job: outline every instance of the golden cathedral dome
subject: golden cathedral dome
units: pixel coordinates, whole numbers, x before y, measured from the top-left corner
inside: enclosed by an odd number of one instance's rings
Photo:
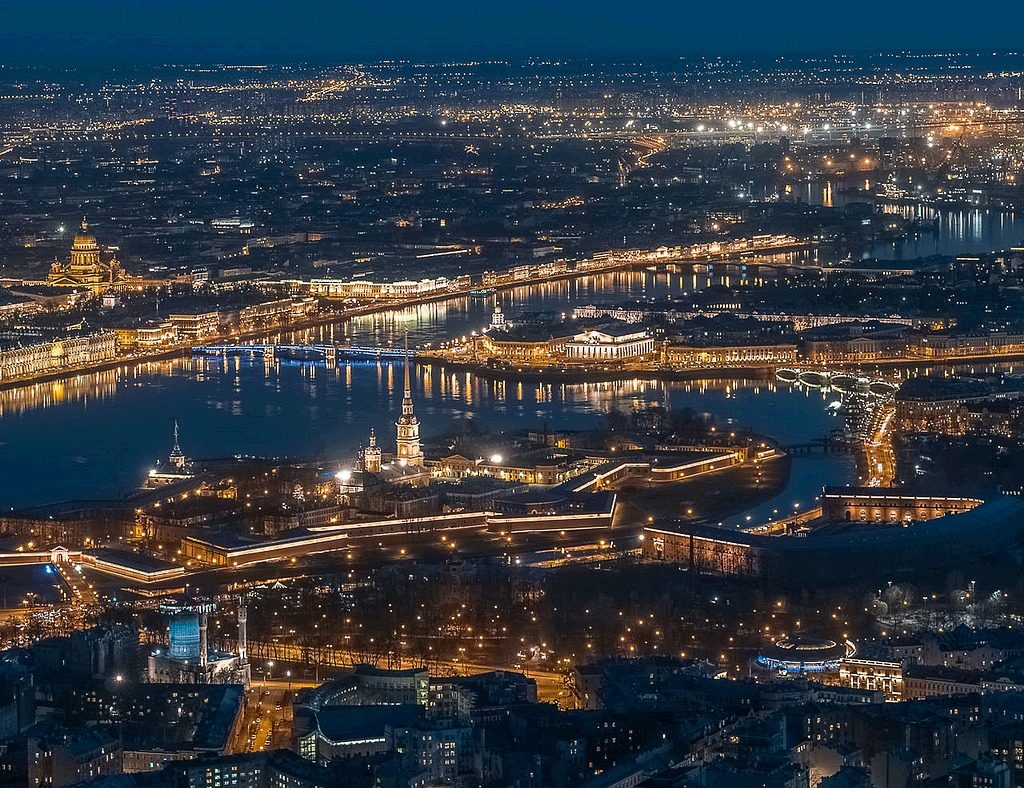
[[[81,225],[81,232],[75,235],[72,247],[72,251],[91,251],[99,249],[95,236],[88,233],[88,222],[83,218]]]

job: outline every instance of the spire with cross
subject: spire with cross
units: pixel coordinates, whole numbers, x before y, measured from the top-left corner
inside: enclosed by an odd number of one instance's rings
[[[186,458],[180,447],[179,440],[179,426],[176,420],[174,422],[174,444],[171,452],[169,456],[169,460],[172,465],[179,469],[183,469],[187,462]]]
[[[404,394],[402,402],[402,412],[396,425],[397,430],[396,441],[397,446],[396,459],[401,466],[423,467],[423,456],[419,433],[419,422],[415,415],[412,397],[410,369],[410,354],[408,344],[408,337],[406,333],[405,342]]]

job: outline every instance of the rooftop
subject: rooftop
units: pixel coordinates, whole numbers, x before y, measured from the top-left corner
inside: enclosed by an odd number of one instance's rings
[[[413,704],[387,705],[329,706],[315,712],[319,730],[324,737],[335,743],[340,743],[377,738],[383,739],[387,727],[403,727],[415,724],[422,718],[423,707]]]

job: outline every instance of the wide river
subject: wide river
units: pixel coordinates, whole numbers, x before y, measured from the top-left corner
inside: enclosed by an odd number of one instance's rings
[[[937,209],[923,205],[909,206],[887,205],[883,210],[906,218],[920,220],[933,230],[899,240],[878,240],[859,254],[866,258],[907,261],[934,255],[954,255],[977,254],[1024,244],[1024,213],[983,208]],[[842,182],[829,180],[813,181],[801,184],[795,190],[797,199],[808,204],[842,208],[853,202],[862,201],[864,197],[844,191],[844,187],[861,187],[871,190],[871,181],[858,182],[854,178]]]
[[[149,469],[170,450],[174,420],[180,424],[182,449],[192,457],[220,457],[238,454],[324,458],[344,466],[374,428],[386,448],[391,442],[402,396],[402,363],[350,362],[333,369],[318,363],[283,362],[267,364],[258,359],[196,357],[155,363],[0,392],[0,503],[4,508],[30,506],[72,499],[121,497],[139,486]],[[840,426],[822,393],[755,381],[701,381],[677,384],[635,379],[597,384],[513,384],[422,366],[415,368],[413,394],[424,437],[449,432],[470,421],[491,432],[529,428],[582,429],[597,427],[611,407],[626,411],[653,402],[713,414],[721,425],[736,424],[773,436],[784,444],[811,441]],[[358,344],[400,344],[407,332],[413,346],[464,334],[487,325],[497,299],[510,319],[527,311],[569,311],[573,306],[602,301],[654,298],[690,292],[709,283],[708,275],[641,272],[616,273],[508,291],[483,299],[464,298],[381,314],[317,330],[310,338],[347,338]],[[825,481],[842,481],[853,472],[850,458],[820,458],[795,462],[790,488],[776,506],[806,505]]]
[[[401,364],[353,363],[334,368],[312,363],[272,363],[231,358],[193,358],[150,364],[0,392],[0,508],[23,507],[73,499],[121,497],[139,486],[151,466],[170,451],[174,420],[180,424],[182,449],[192,457],[220,457],[238,454],[322,458],[346,465],[373,427],[386,449],[390,444],[401,398]],[[550,385],[501,383],[419,366],[414,375],[414,398],[424,437],[446,433],[471,420],[489,432],[547,426],[555,430],[597,427],[610,408],[627,411],[653,402],[713,414],[724,425],[731,423],[774,437],[783,444],[808,442],[842,426],[828,405],[833,395],[759,381],[700,381],[674,384],[632,379],[606,384]],[[688,270],[678,273],[620,272],[516,289],[482,299],[463,298],[363,318],[289,338],[294,340],[349,339],[357,344],[399,345],[407,333],[411,345],[434,343],[486,327],[496,301],[510,319],[529,311],[561,313],[586,303],[654,299],[683,294],[721,282],[757,287],[759,282]],[[796,458],[787,490],[754,513],[755,517],[809,503],[825,483],[856,480],[851,457]],[[970,221],[946,223],[940,246],[948,253],[999,247],[1024,228],[1018,217],[996,220],[979,212]]]

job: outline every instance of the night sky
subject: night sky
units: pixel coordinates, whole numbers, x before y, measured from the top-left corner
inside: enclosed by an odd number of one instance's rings
[[[725,2],[569,0],[243,0],[0,0],[0,61],[63,62],[293,62],[391,58],[460,59],[479,57],[567,56],[656,57],[701,53],[727,54],[865,52],[884,50],[1005,50],[1019,47],[1024,11],[1019,0],[977,0],[971,3],[925,2],[921,0],[846,2],[774,0],[729,0]]]

